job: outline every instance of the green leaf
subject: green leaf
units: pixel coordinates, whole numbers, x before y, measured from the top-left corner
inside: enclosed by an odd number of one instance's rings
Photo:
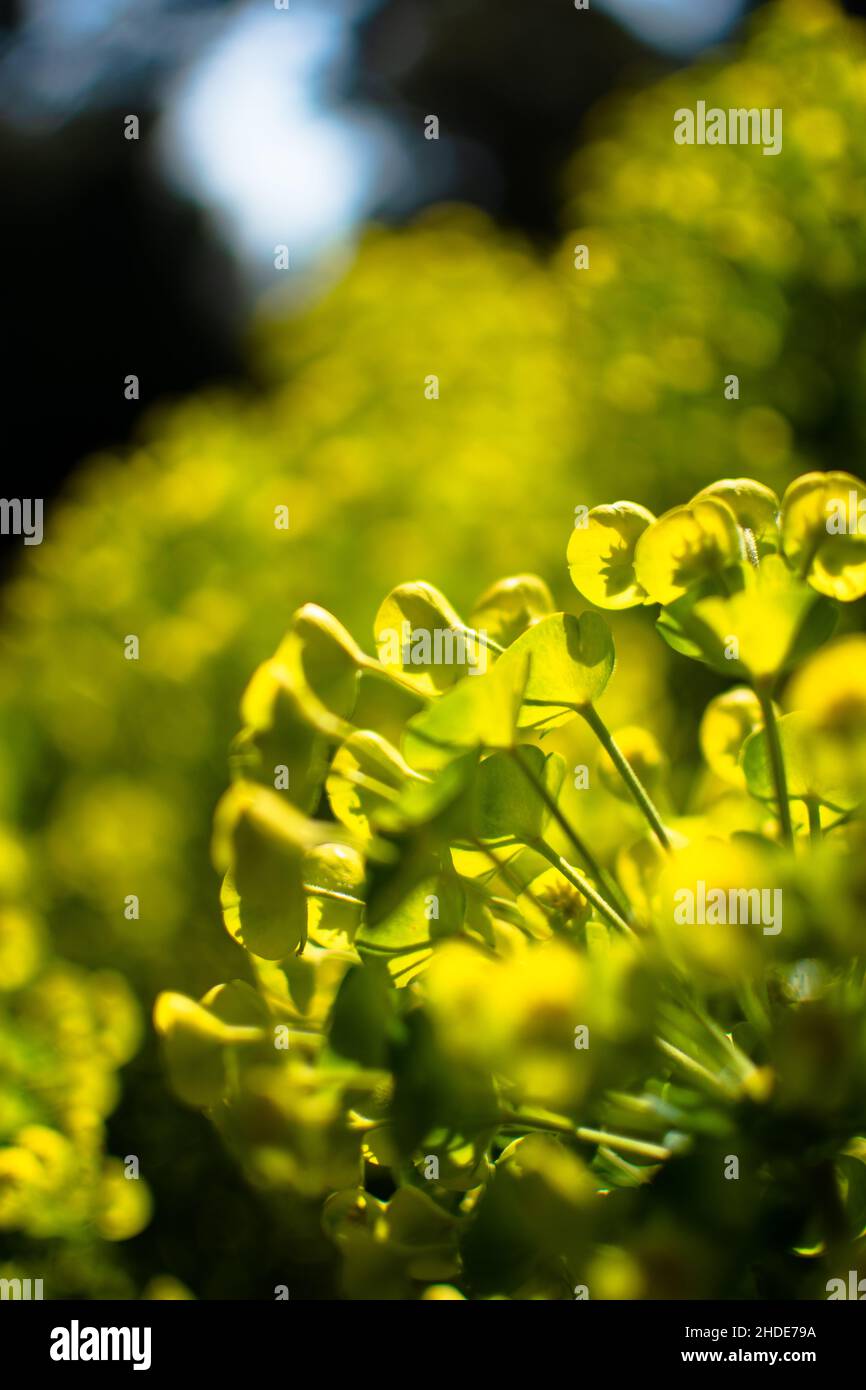
[[[486,674],[468,676],[408,722],[402,750],[408,762],[420,772],[434,772],[467,751],[483,749],[498,750],[511,748],[515,744],[518,715],[527,675],[527,660],[513,654],[517,645],[545,626],[545,621],[528,631]]]
[[[825,784],[821,778],[815,756],[815,736],[808,718],[805,714],[795,711],[776,720],[785,765],[789,800],[816,800],[839,811],[851,804],[840,789]],[[742,767],[749,792],[758,799],[773,803],[776,798],[769,747],[764,729],[758,729],[745,740],[742,752]]]
[[[476,834],[479,839],[517,841],[530,844],[540,839],[550,818],[550,812],[524,771],[510,754],[495,753],[480,763],[476,780]],[[565,774],[565,762],[559,754],[553,753],[546,756],[540,748],[525,745],[518,753],[536,779],[544,785],[554,801],[560,792]]]
[[[386,1068],[388,1056],[388,1034],[392,1019],[394,995],[382,973],[374,968],[353,967],[345,974],[337,994],[331,1015],[328,1039],[329,1050],[342,1058],[356,1062],[363,1067],[373,1069]]]
[[[362,952],[381,954],[429,945],[433,939],[456,933],[462,928],[465,900],[461,881],[452,869],[437,866],[431,874],[432,859],[423,866],[426,870],[423,877],[417,877],[408,892],[401,894],[389,911],[380,911],[371,922],[369,917],[356,935],[355,947]]]
[[[549,616],[525,632],[498,661],[495,671],[502,678],[528,661],[528,671],[517,723],[520,727],[547,730],[564,723],[601,696],[613,671],[615,660],[613,639],[605,620],[596,613],[586,612],[580,618],[562,613]]]
[[[227,1087],[226,1049],[235,1046],[250,1046],[261,1042],[266,1035],[260,1026],[227,1022],[217,1014],[217,1008],[230,1014],[244,1012],[240,1000],[245,999],[247,1018],[257,1016],[244,995],[235,988],[241,981],[222,988],[230,994],[206,996],[201,1004],[179,993],[166,992],[159,995],[154,1006],[154,1026],[163,1041],[163,1049],[173,1089],[187,1104],[205,1107],[215,1105],[223,1098]]]
[[[728,596],[695,597],[687,594],[659,616],[658,627],[669,643],[684,654],[703,661],[724,676],[770,683],[816,644],[826,638],[835,620],[831,605],[792,574],[779,555],[766,555],[757,570],[748,568],[744,571],[745,587]]]

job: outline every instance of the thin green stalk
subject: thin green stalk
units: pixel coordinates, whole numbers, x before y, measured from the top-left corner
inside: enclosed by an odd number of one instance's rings
[[[863,815],[864,805],[861,803],[841,814],[824,829],[829,832],[847,824]]]
[[[813,846],[819,844],[822,839],[822,833],[820,811],[820,804],[814,798],[810,798],[807,802],[808,817],[810,837],[810,841]]]
[[[698,1081],[715,1093],[723,1096],[729,1100],[735,1096],[735,1091],[693,1058],[661,1037],[656,1037],[656,1044],[666,1057],[676,1065],[694,1081]]]
[[[302,890],[308,895],[362,907],[366,906],[364,900],[349,894],[305,883]]]
[[[765,983],[758,984],[746,980],[737,991],[739,1002],[747,1021],[759,1035],[766,1037],[770,1031],[771,1019],[769,1000]]]
[[[786,772],[780,738],[771,696],[768,689],[759,683],[755,683],[755,693],[760,703],[770,760],[779,818],[783,841],[793,849],[794,839],[788,796]]]
[[[662,1162],[671,1157],[671,1150],[666,1147],[639,1140],[602,1130],[597,1130],[584,1127],[579,1127],[574,1130],[576,1136],[584,1142],[617,1149],[656,1161]]]
[[[631,909],[618,887],[605,872],[579,834],[562,811],[557,802],[543,782],[534,772],[522,755],[520,746],[511,750],[512,756],[560,828],[572,844],[588,870],[604,887],[616,905],[618,911],[628,914]]]
[[[686,986],[678,989],[681,1005],[690,1011],[709,1034],[716,1044],[725,1063],[733,1065],[742,1081],[746,1081],[752,1076],[756,1069],[755,1063],[725,1032],[706,1010],[692,995],[690,988]]]
[[[576,1126],[564,1117],[542,1110],[519,1109],[504,1122],[509,1125],[513,1123],[537,1129],[547,1130],[576,1138],[583,1142],[600,1145],[657,1161],[664,1161],[671,1156],[671,1151],[666,1147],[606,1130]]]
[[[474,849],[487,857],[501,876],[517,895],[525,894],[533,904],[541,913],[543,917],[549,920],[549,914],[547,910],[528,885],[523,884],[515,878],[508,863],[502,861],[497,857],[492,848],[479,839],[470,841]],[[531,935],[525,927],[520,927],[525,935]]]
[[[609,923],[633,939],[637,939],[630,926],[598,892],[586,878],[575,869],[562,857],[542,840],[537,840],[533,846],[554,867],[584,896]]]
[[[631,765],[620,749],[601,717],[593,705],[589,704],[581,707],[580,712],[613,762],[634,800],[643,813],[663,849],[668,853],[671,849],[670,842],[658,811]]]

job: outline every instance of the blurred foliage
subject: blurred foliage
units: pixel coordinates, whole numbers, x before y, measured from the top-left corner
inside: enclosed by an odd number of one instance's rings
[[[845,532],[829,529],[835,502],[857,485],[850,475],[805,474],[781,498],[752,479],[725,480],[655,520],[644,508],[599,509],[611,550],[599,546],[593,513],[573,534],[568,558],[599,598],[658,607],[657,633],[684,655],[746,681],[712,700],[701,723],[710,765],[683,805],[657,809],[668,776],[660,746],[639,726],[612,734],[597,707],[614,675],[615,639],[600,613],[558,614],[542,580],[524,574],[493,585],[478,605],[505,643],[465,620],[431,584],[402,584],[383,601],[373,627],[380,658],[368,657],[333,616],[308,604],[296,613],[275,655],[255,672],[244,698],[232,783],[216,811],[212,854],[224,876],[223,925],[248,954],[255,985],[236,977],[196,1000],[174,991],[159,995],[153,1016],[175,1092],[210,1116],[254,1183],[283,1194],[323,1199],[323,1228],[340,1253],[342,1294],[361,1299],[463,1298],[822,1298],[861,1255],[866,1228],[866,986],[862,924],[866,719],[863,635],[827,646],[838,607],[866,591],[866,533],[852,504]],[[563,810],[569,727],[583,720],[601,746],[593,774],[580,784],[580,813]],[[595,828],[603,802],[615,802],[620,853],[597,858]],[[804,701],[779,714],[772,697],[791,668],[798,671],[782,702]],[[401,614],[403,641],[383,658],[386,634]]]
[[[25,904],[30,897],[32,870],[20,845],[4,831],[0,891],[0,1239],[9,1262],[2,1265],[2,1277],[41,1278],[52,1296],[129,1297],[134,1288],[106,1254],[101,1243],[123,1241],[135,1236],[149,1220],[151,1207],[148,1185],[138,1174],[127,1176],[122,1162],[105,1154],[105,1126],[119,1096],[118,1070],[136,1050],[142,1032],[140,1010],[122,975],[106,970],[89,973],[53,958],[44,925]]]
[[[156,410],[132,453],[89,460],[48,519],[45,544],[30,550],[4,596],[0,650],[0,716],[7,757],[0,769],[0,812],[37,868],[26,890],[26,920],[45,922],[44,970],[71,970],[85,992],[92,988],[81,968],[119,970],[147,1009],[158,989],[200,996],[217,979],[254,976],[235,941],[212,930],[217,911],[208,856],[209,826],[245,675],[275,648],[289,614],[303,599],[337,609],[350,626],[368,625],[377,599],[400,574],[425,572],[466,608],[491,574],[536,569],[559,603],[568,589],[562,550],[577,508],[630,492],[658,511],[724,473],[747,471],[778,487],[803,466],[834,468],[856,453],[862,441],[863,178],[858,140],[866,94],[866,51],[860,29],[827,4],[792,1],[766,7],[746,48],[602,110],[566,184],[568,238],[549,266],[469,210],[440,209],[399,232],[371,229],[347,275],[316,304],[288,317],[279,299],[259,323],[254,344],[259,390],[213,392]],[[602,697],[607,721],[650,731],[674,768],[666,795],[676,800],[697,750],[697,728],[664,698],[667,659],[638,614],[612,619],[627,677]],[[786,107],[784,156],[766,159],[753,146],[690,150],[672,144],[672,110],[699,100]],[[612,860],[621,841],[622,802],[600,791],[593,824],[598,853]],[[129,1072],[130,1094],[154,1102],[148,1052]],[[693,707],[719,688],[709,671],[678,692]],[[591,733],[567,733],[568,765],[590,762]],[[164,1097],[157,1132],[185,1134],[173,1102]],[[162,1171],[164,1200],[176,1210],[175,1173]],[[740,401],[724,400],[724,377],[740,374]],[[590,270],[574,270],[573,246],[590,246]],[[561,792],[566,810],[581,803],[569,774]],[[123,659],[126,635],[139,636],[140,660]],[[646,743],[640,755],[663,777],[666,765]],[[24,1001],[41,988],[36,976],[14,986]],[[277,506],[289,507],[289,531],[273,526]],[[140,917],[124,915],[128,894],[139,896]],[[439,377],[439,399],[424,395],[431,374]],[[393,734],[407,711],[394,709],[386,722]],[[13,948],[11,980],[24,969]],[[515,616],[500,614],[509,641]]]
[[[852,463],[866,443],[864,301],[866,286],[866,148],[860,136],[866,121],[866,43],[862,24],[847,18],[832,0],[780,0],[757,13],[745,47],[704,60],[625,100],[620,95],[597,107],[565,182],[569,236],[560,256],[560,275],[573,294],[580,372],[576,373],[576,403],[585,430],[580,456],[595,503],[610,496],[597,461],[611,461],[618,491],[647,495],[653,506],[668,507],[691,484],[744,471],[778,487],[796,471]],[[754,145],[682,146],[673,143],[673,112],[702,100],[710,107],[783,109],[783,151],[771,158]],[[590,250],[590,269],[573,269],[573,248],[584,243]],[[740,376],[739,402],[724,399],[724,381],[729,374]]]

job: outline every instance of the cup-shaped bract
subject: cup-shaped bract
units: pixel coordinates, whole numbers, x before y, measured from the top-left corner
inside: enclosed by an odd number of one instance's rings
[[[823,778],[831,785],[843,788],[848,798],[862,801],[866,795],[866,636],[858,633],[841,638],[811,656],[795,674],[786,692],[786,702],[808,716],[815,733],[813,756]]]
[[[362,839],[372,838],[377,813],[396,801],[408,782],[419,777],[395,748],[380,735],[369,730],[357,730],[342,743],[334,755],[326,782],[326,788],[332,811],[338,820]]]
[[[350,837],[331,824],[311,821],[274,791],[254,783],[236,782],[223,797],[215,813],[213,844],[213,863],[225,873],[222,894],[223,915],[227,931],[252,954],[275,961],[303,949],[307,932],[307,910],[304,889],[303,866],[305,853],[324,843],[350,842]]]
[[[849,602],[866,595],[866,485],[861,479],[844,472],[815,473],[802,475],[788,487],[782,500],[782,548],[789,565],[819,593],[843,602]]]
[[[743,540],[733,512],[725,502],[712,496],[669,510],[650,525],[639,538],[635,550],[635,576],[651,602],[667,605],[689,592],[708,585],[724,588],[726,575],[742,563],[744,556]]]
[[[485,590],[473,606],[469,621],[471,628],[484,633],[501,647],[507,647],[524,631],[545,616],[553,612],[555,606],[548,586],[542,578],[532,574],[522,574],[500,580]]]
[[[743,533],[746,558],[754,564],[765,554],[778,550],[780,545],[779,516],[780,505],[778,497],[772,489],[751,478],[717,480],[703,489],[692,499],[692,503],[712,498],[722,501],[730,508]]]
[[[315,604],[306,604],[293,615],[290,627],[275,653],[275,661],[285,666],[297,684],[307,688],[333,715],[343,718],[351,717],[357,695],[359,673],[369,660],[344,626],[327,610]]]
[[[307,852],[303,865],[304,889],[307,899],[308,936],[315,945],[326,947],[342,947],[350,944],[363,917],[363,895],[366,872],[363,856],[351,845],[325,843]]]
[[[486,672],[492,653],[483,636],[468,628],[445,596],[424,580],[397,585],[382,603],[376,615],[374,629],[378,658],[385,669],[409,682],[425,695],[441,694],[471,671],[475,674]]]
[[[617,610],[629,608],[647,602],[647,592],[637,580],[634,567],[635,549],[639,539],[655,520],[654,515],[643,506],[629,501],[619,501],[613,504],[593,507],[573,530],[568,543],[567,557],[571,578],[578,591],[589,601],[604,609]]]
[[[745,787],[745,779],[740,760],[742,746],[751,733],[763,727],[763,715],[760,702],[752,689],[746,686],[735,686],[712,699],[706,707],[700,724],[699,737],[702,754],[709,768],[722,780],[741,789]]]

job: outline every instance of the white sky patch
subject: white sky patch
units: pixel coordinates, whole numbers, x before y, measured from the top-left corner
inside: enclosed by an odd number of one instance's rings
[[[705,45],[720,39],[745,9],[745,0],[591,0],[591,9],[594,5],[610,14],[644,41],[665,51],[689,56]]]
[[[213,213],[255,280],[273,278],[275,245],[288,245],[293,265],[312,261],[350,232],[378,198],[409,173],[400,137],[373,113],[350,106],[328,108],[327,99],[334,72],[350,55],[351,21],[358,6],[317,6],[314,0],[293,0],[290,12],[265,9],[259,2],[242,10],[197,61],[182,76],[169,98],[160,133],[159,147],[172,179]]]

